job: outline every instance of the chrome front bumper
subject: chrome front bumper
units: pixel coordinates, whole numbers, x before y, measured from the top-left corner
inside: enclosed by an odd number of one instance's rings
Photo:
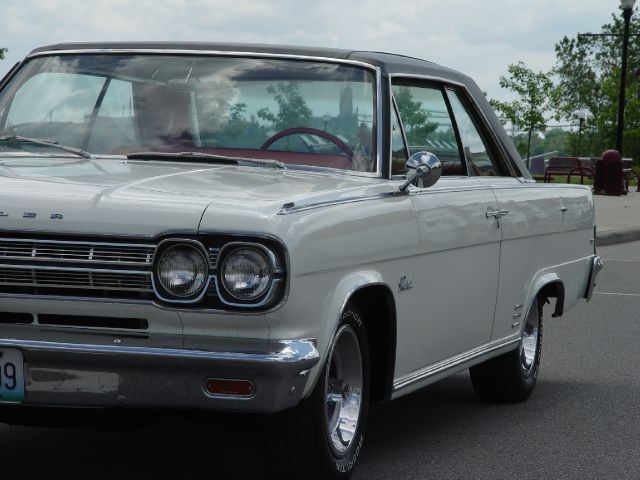
[[[33,339],[33,329],[22,327],[0,326],[0,348],[17,348],[24,354],[25,394],[24,405],[80,407],[120,407],[177,408],[272,413],[294,406],[299,402],[307,381],[309,371],[320,359],[314,340],[294,340],[280,341],[195,337],[183,337],[164,335],[139,337],[38,330],[38,340]],[[205,392],[204,383],[209,378],[250,380],[256,386],[253,397],[212,396]]]
[[[590,260],[590,264],[588,280],[586,289],[583,298],[590,302],[596,285],[596,278],[598,274],[604,266],[602,259],[598,255],[594,255]]]

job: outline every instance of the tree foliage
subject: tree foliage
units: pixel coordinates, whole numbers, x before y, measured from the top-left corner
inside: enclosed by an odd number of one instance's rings
[[[5,54],[9,51],[5,48],[0,48],[0,60],[4,59],[5,58]]]
[[[300,86],[299,82],[293,81],[285,83],[279,83],[275,86],[271,85],[266,89],[270,94],[274,95],[274,99],[278,106],[278,112],[274,114],[267,108],[261,108],[257,113],[258,117],[264,120],[270,121],[275,129],[279,131],[295,126],[306,126],[312,115],[312,111],[307,105],[304,99],[300,93]]]
[[[621,67],[623,22],[621,15],[613,14],[611,22],[602,26],[602,33],[615,35],[598,37],[579,35],[572,38],[564,37],[556,46],[556,64],[552,72],[557,80],[553,95],[553,104],[555,112],[562,118],[575,121],[573,112],[584,108],[591,114],[583,140],[585,147],[591,154],[598,155],[607,149],[615,147]],[[640,86],[635,73],[640,66],[640,37],[632,35],[629,46],[629,70],[626,82],[626,96],[624,142],[624,155],[640,159]],[[640,33],[640,16],[636,11],[631,22],[631,33]]]
[[[547,73],[535,72],[530,69],[522,62],[508,66],[508,76],[501,76],[499,83],[501,87],[512,91],[516,96],[515,100],[508,102],[502,102],[495,100],[491,100],[491,105],[509,120],[515,127],[526,131],[528,140],[527,145],[527,160],[530,156],[532,133],[537,130],[544,130],[548,124],[545,115],[550,109],[550,101],[553,84]]]

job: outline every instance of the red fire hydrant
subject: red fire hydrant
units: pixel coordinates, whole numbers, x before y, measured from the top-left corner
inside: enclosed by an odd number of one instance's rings
[[[623,163],[621,155],[617,150],[608,150],[603,155],[601,159],[597,161],[594,183],[594,193],[607,195],[618,196],[623,195],[627,193],[623,183]]]

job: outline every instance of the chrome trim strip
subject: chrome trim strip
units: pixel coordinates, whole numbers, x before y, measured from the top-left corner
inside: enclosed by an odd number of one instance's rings
[[[343,204],[361,202],[371,200],[381,199],[394,196],[398,192],[392,191],[373,195],[349,197],[341,199],[323,201],[319,202],[296,205],[284,207],[276,213],[279,215],[285,215],[318,208]]]
[[[24,287],[41,288],[53,288],[69,290],[84,290],[128,292],[151,293],[153,292],[152,288],[142,286],[138,287],[124,286],[106,286],[102,285],[98,286],[73,285],[67,284],[43,283],[30,283],[8,282],[1,282],[0,286]],[[109,296],[108,301],[113,300]],[[105,300],[103,296],[103,301]]]
[[[442,361],[410,373],[394,381],[393,388],[394,392],[405,388],[436,375],[455,368],[478,357],[519,343],[521,339],[520,333],[517,335],[486,344]]]
[[[86,353],[95,353],[151,356],[167,358],[217,360],[234,360],[258,363],[294,363],[308,360],[313,361],[319,359],[319,353],[316,347],[316,339],[292,340],[274,342],[282,348],[273,352],[257,353],[252,351],[244,352],[222,352],[165,348],[143,347],[134,347],[119,345],[74,344],[55,342],[9,339],[0,339],[0,347],[20,348],[24,349]]]
[[[12,264],[0,264],[0,269],[31,270],[58,271],[62,271],[86,273],[98,273],[140,275],[149,275],[152,273],[147,270],[128,270],[106,269],[86,268],[68,267],[46,266],[42,265]]]
[[[124,48],[104,49],[75,49],[42,51],[29,54],[24,61],[40,57],[79,54],[131,54],[140,53],[170,55],[187,55],[245,57],[311,61],[351,65],[372,70],[375,74],[375,81],[374,90],[376,94],[375,102],[376,110],[374,117],[377,123],[376,130],[377,139],[376,144],[376,172],[359,172],[355,170],[348,170],[352,175],[384,178],[381,165],[382,157],[381,149],[383,140],[382,121],[382,72],[380,67],[364,62],[354,60],[317,56],[289,54],[243,51],[198,50],[188,49],[154,49],[134,48],[130,49]]]
[[[315,56],[292,54],[279,53],[259,52],[248,50],[234,50],[234,51],[199,49],[172,49],[150,48],[98,48],[92,49],[88,48],[86,49],[50,50],[31,53],[25,58],[30,59],[45,56],[51,56],[77,54],[97,54],[99,53],[106,54],[147,53],[169,55],[191,55],[214,56],[248,56],[257,58],[292,59],[346,64],[364,67],[373,70],[380,68],[372,64],[361,61],[331,57]]]
[[[78,245],[97,245],[104,246],[127,247],[134,247],[154,249],[157,246],[154,244],[145,244],[125,243],[103,242],[78,241],[56,240],[51,240],[29,239],[31,238],[24,239],[9,237],[11,238],[0,237],[0,242],[6,241],[13,242],[22,242],[45,243],[67,244]]]
[[[36,300],[43,300],[65,302],[72,301],[96,303],[125,304],[150,305],[159,306],[154,304],[152,300],[148,299],[135,299],[112,297],[106,298],[96,296],[92,297],[76,296],[37,294],[38,295],[19,293],[12,293],[0,292],[0,299],[18,299],[27,301]],[[165,307],[161,307],[164,309],[169,310]],[[175,309],[170,310],[175,311]]]

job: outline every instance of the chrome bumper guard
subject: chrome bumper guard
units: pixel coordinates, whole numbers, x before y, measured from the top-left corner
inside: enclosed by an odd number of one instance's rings
[[[115,407],[178,408],[265,413],[273,413],[297,405],[307,382],[309,370],[319,361],[319,354],[313,340],[270,341],[266,340],[188,337],[161,335],[134,338],[127,336],[117,337],[113,335],[75,332],[39,331],[39,340],[33,340],[33,330],[27,339],[24,327],[1,326],[0,331],[0,348],[15,348],[23,352],[25,364],[25,405],[80,407]],[[225,395],[213,396],[205,392],[204,382],[210,378],[250,380],[255,386],[255,393],[250,398]]]
[[[583,298],[590,302],[596,285],[596,278],[598,274],[604,266],[602,259],[598,255],[594,255],[590,261],[590,267],[588,281],[586,289]]]

